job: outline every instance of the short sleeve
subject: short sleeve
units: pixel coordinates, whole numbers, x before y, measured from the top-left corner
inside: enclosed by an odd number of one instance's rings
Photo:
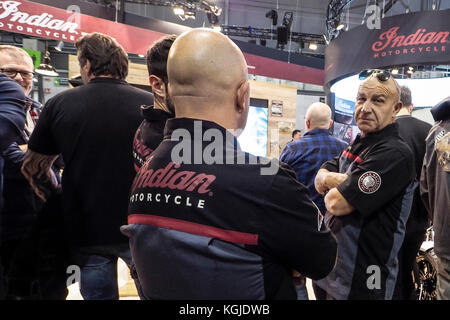
[[[336,188],[350,204],[361,214],[367,216],[383,207],[407,187],[415,178],[415,171],[410,160],[411,156],[411,152],[401,152],[396,149],[385,147],[380,147],[370,153],[367,158],[352,171],[347,179]]]
[[[323,163],[320,169],[325,169],[331,172],[338,172],[339,170],[339,156],[337,156],[332,159]]]
[[[47,103],[39,117],[39,119],[30,138],[28,145],[29,149],[35,152],[47,155],[56,155],[60,153],[60,150],[58,146],[52,133],[52,125],[55,121],[55,117],[53,116],[55,107],[54,100],[50,99]]]

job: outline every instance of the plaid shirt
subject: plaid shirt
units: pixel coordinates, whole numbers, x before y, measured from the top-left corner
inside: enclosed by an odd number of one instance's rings
[[[284,162],[293,168],[296,174],[298,180],[309,189],[311,199],[318,207],[323,214],[326,210],[323,198],[316,190],[314,184],[315,176],[323,163],[337,156],[347,147],[347,143],[331,135],[327,129],[314,129],[305,133],[301,139],[291,142],[284,148],[280,157],[280,161]]]

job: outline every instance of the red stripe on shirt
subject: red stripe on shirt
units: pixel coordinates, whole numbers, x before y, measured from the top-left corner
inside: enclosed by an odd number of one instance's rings
[[[145,214],[132,214],[128,216],[128,224],[140,224],[151,225],[198,235],[215,238],[229,242],[252,245],[258,245],[258,235],[254,234],[246,233],[223,229],[187,221],[177,219]]]
[[[363,161],[363,159],[358,156],[356,156],[352,154],[347,151],[343,151],[343,155],[351,159],[352,160],[356,161],[358,163],[362,163]]]

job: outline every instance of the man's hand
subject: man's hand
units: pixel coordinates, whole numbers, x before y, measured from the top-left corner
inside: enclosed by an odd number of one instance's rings
[[[336,187],[348,178],[348,175],[346,174],[339,173],[335,172],[331,172],[325,169],[320,169],[317,174],[315,180],[315,187],[318,193],[323,195],[323,194],[331,189]]]
[[[334,215],[335,216],[340,216],[349,214],[355,210],[355,208],[351,205],[348,202],[342,195],[337,188],[332,188],[327,194],[324,199],[324,202],[328,212]]]
[[[60,192],[60,186],[53,171],[51,170],[51,166],[58,156],[57,155],[51,156],[40,154],[28,149],[22,167],[22,173],[29,182],[35,193],[45,202],[53,192]]]

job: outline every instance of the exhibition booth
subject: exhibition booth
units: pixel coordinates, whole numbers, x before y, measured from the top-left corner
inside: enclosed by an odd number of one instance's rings
[[[19,1],[0,2],[0,29],[11,36],[12,41],[16,41],[17,35],[23,38],[23,48],[28,50],[34,61],[36,68],[42,62],[45,52],[50,51],[53,64],[60,64],[60,77],[39,77],[36,81],[36,86],[40,91],[35,96],[43,103],[56,94],[68,88],[68,80],[79,74],[79,67],[73,43],[84,34],[94,32],[102,32],[115,38],[129,54],[130,62],[128,82],[143,89],[149,90],[145,55],[148,48],[154,41],[168,34],[180,34],[190,28],[184,26],[122,12],[119,21],[110,8],[103,8],[81,1]],[[243,52],[249,66],[249,76],[252,81],[251,86],[252,107],[250,112],[249,125],[241,140],[243,149],[265,156],[278,157],[282,149],[291,138],[291,133],[296,127],[298,123],[296,108],[298,88],[290,85],[280,85],[280,81],[255,81],[256,78],[272,79],[307,84],[321,88],[324,81],[323,59],[298,55],[291,55],[287,52],[261,46],[243,41],[234,40]],[[54,50],[56,44],[60,47],[59,53]],[[256,145],[249,141],[259,141]]]
[[[411,88],[414,106],[413,115],[432,124],[433,120],[429,109],[449,95],[450,81],[450,71],[447,67],[450,63],[450,9],[441,11],[430,11],[411,13],[393,16],[382,19],[378,29],[364,24],[342,33],[330,43],[326,50],[325,61],[325,82],[329,92],[328,99],[334,111],[334,135],[349,142],[355,138],[358,132],[354,119],[354,110],[356,94],[360,83],[358,73],[365,69],[388,69],[400,85],[405,85]]]

